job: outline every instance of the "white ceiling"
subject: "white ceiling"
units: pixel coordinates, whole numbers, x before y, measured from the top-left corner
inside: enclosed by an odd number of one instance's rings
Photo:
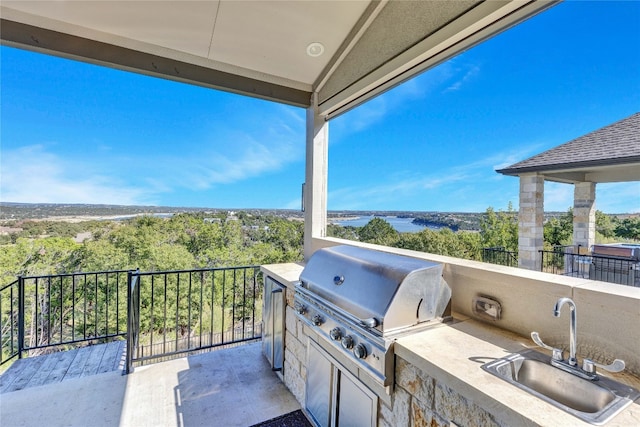
[[[4,44],[53,54],[306,107],[312,104],[312,93],[317,92],[320,112],[329,117],[350,108],[430,67],[552,5],[555,1],[497,1],[461,0],[448,2],[437,0],[411,1],[326,0],[262,1],[220,0],[139,1],[59,0],[34,1],[24,0],[2,0],[0,33]],[[307,55],[307,45],[320,41],[326,50],[319,58]]]

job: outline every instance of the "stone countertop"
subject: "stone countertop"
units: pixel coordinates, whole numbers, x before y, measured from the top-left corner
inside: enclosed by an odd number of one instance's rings
[[[269,264],[261,266],[261,270],[267,275],[289,288],[297,282],[304,267],[304,263],[287,263],[285,264]]]
[[[552,426],[587,426],[591,425],[481,369],[481,365],[492,360],[535,346],[531,341],[517,335],[478,321],[460,316],[456,316],[456,320],[451,324],[426,330],[409,336],[399,338],[394,346],[396,355],[419,368],[439,382],[443,383],[495,416],[502,424],[515,426],[533,425]],[[640,402],[636,401],[605,425],[610,426],[621,426],[640,425]],[[630,375],[616,375],[615,379],[640,389],[640,380]]]
[[[437,381],[447,385],[493,415],[501,424],[513,426],[589,426],[591,425],[534,396],[482,370],[481,365],[492,360],[529,348],[544,352],[535,346],[531,340],[485,323],[457,314],[452,324],[445,324],[407,336],[398,339],[394,346],[395,354],[421,369]],[[304,267],[303,263],[262,265],[262,271],[289,288],[297,282]],[[611,420],[606,426],[640,426],[640,401],[636,401]],[[640,390],[640,378],[624,373],[610,376]]]

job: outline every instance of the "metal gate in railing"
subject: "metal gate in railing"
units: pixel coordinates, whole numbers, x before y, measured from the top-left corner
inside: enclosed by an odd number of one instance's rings
[[[124,338],[126,334],[127,306],[127,270],[20,277],[15,281],[0,288],[0,334],[1,346],[0,365],[16,357],[34,356],[53,351],[67,349],[88,343],[95,343]]]
[[[134,365],[210,348],[258,339],[262,336],[262,308],[263,280],[258,266],[244,266],[222,268],[160,272],[130,272],[131,307],[127,361],[127,371],[131,370]]]

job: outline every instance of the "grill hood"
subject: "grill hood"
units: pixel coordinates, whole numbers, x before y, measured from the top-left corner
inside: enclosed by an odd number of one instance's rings
[[[451,290],[442,277],[443,265],[418,259],[350,246],[336,246],[319,250],[312,255],[300,276],[301,286],[307,293],[318,297],[328,304],[360,320],[375,319],[378,324],[375,328],[384,335],[430,320],[450,315]]]

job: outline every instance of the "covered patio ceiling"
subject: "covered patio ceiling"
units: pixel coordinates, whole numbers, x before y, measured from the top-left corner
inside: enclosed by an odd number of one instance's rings
[[[380,93],[553,5],[557,1],[491,1],[469,0],[450,1],[432,0],[280,1],[182,0],[178,1],[22,0],[3,0],[0,7],[0,31],[3,44],[76,59],[83,61],[304,107],[316,107],[319,115],[328,119],[360,104]]]

